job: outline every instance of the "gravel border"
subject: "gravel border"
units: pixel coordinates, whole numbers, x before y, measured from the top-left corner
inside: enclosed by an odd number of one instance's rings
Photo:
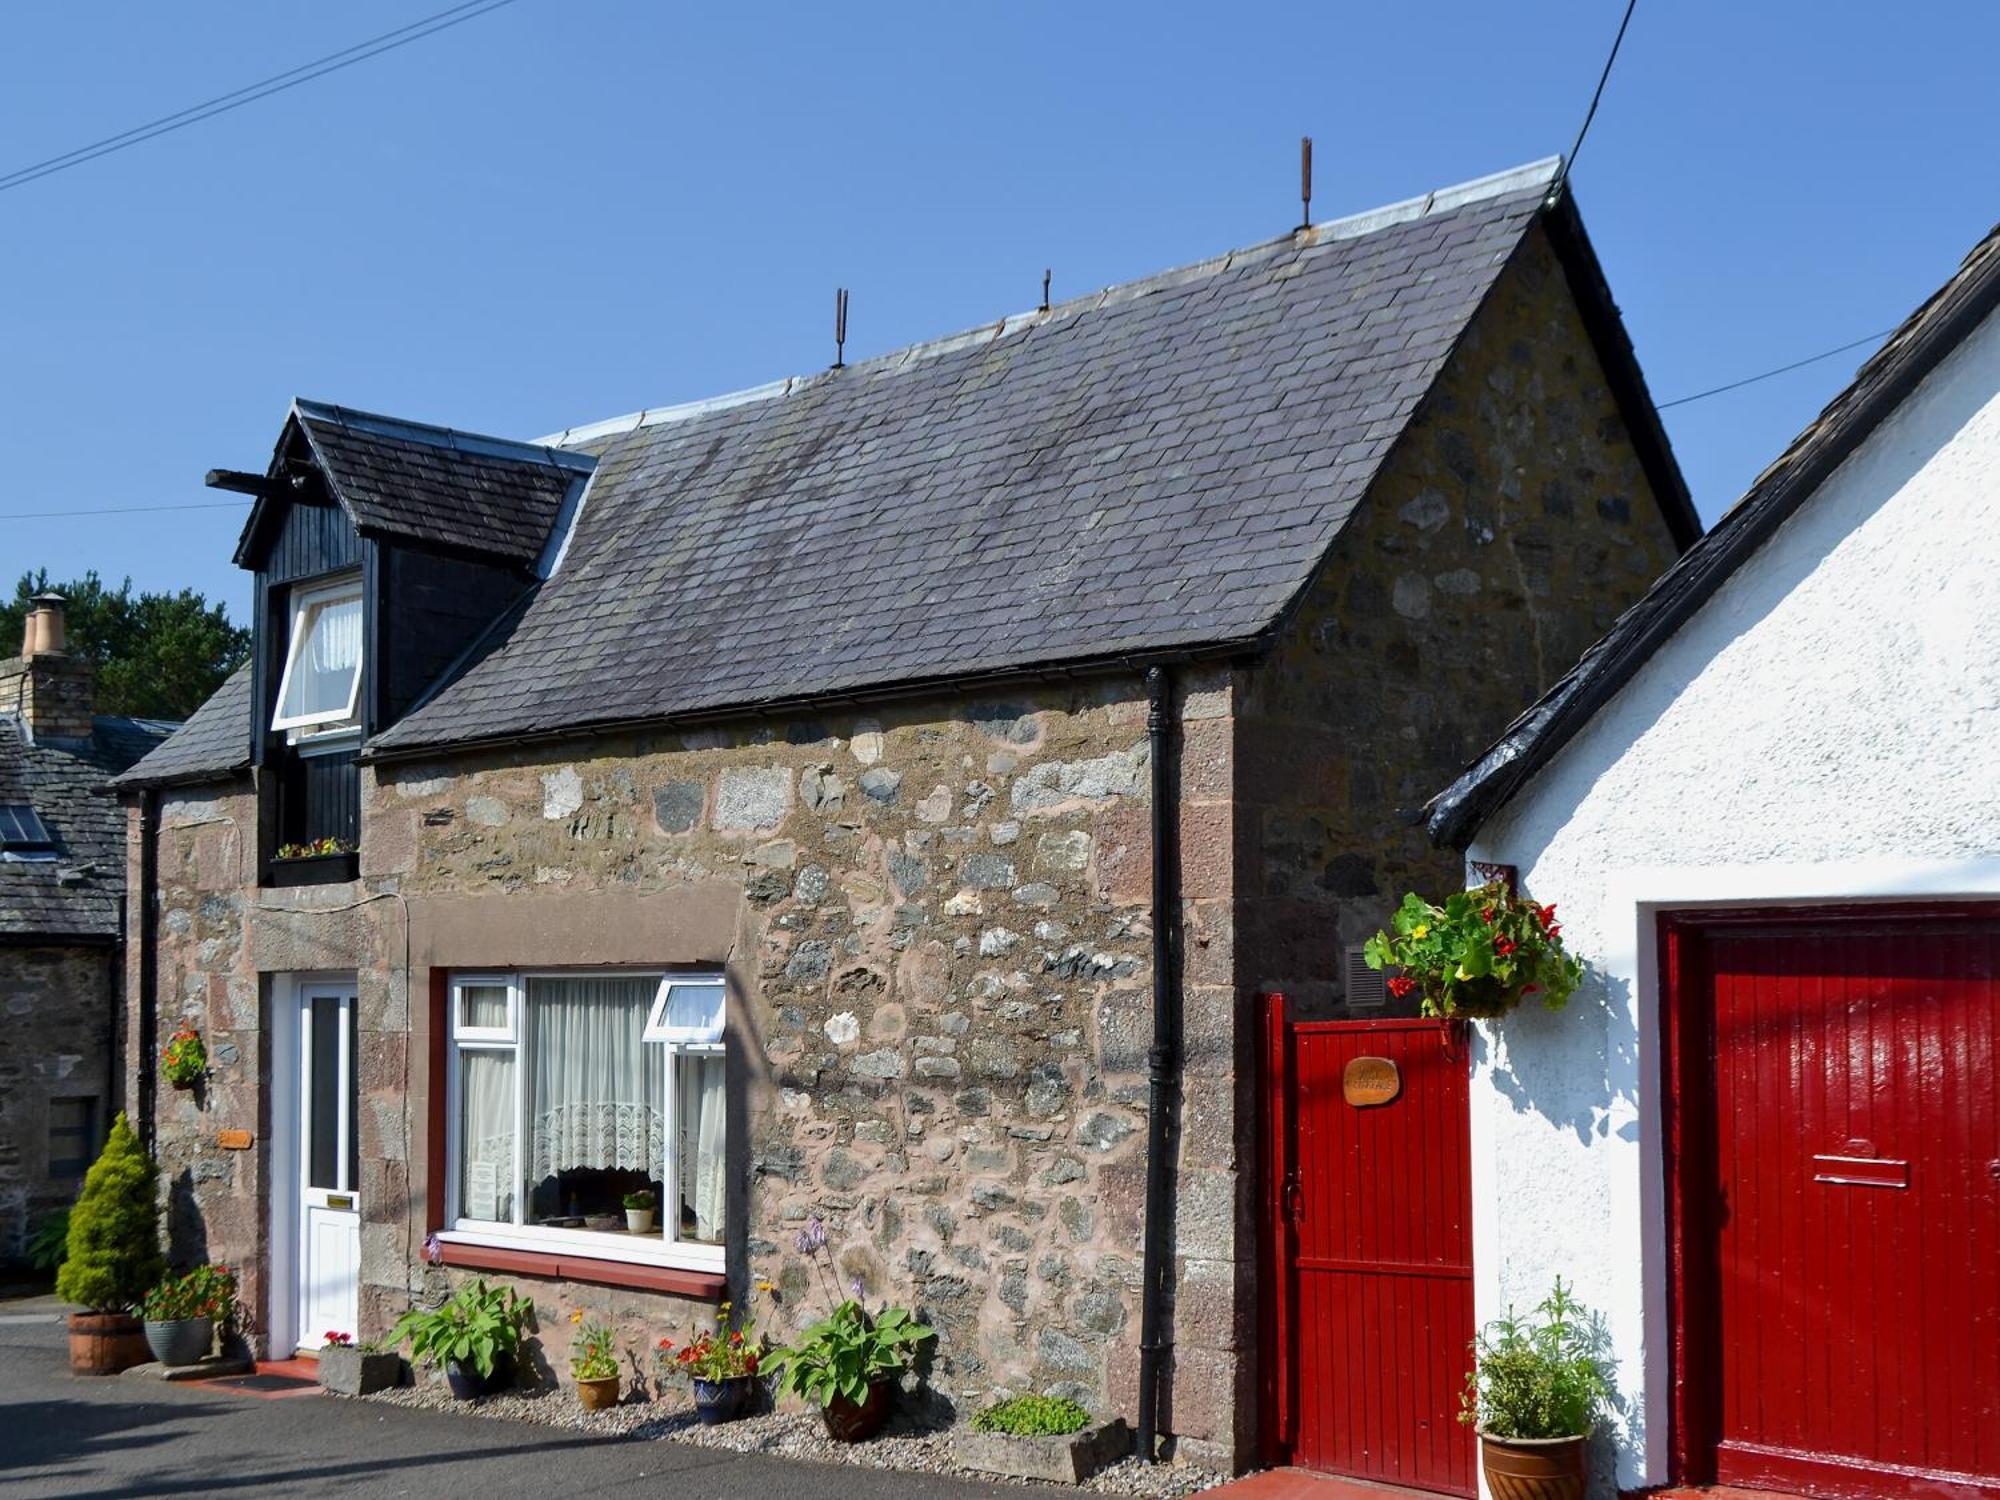
[[[880,1436],[859,1444],[835,1443],[814,1413],[771,1412],[710,1427],[700,1425],[691,1402],[675,1395],[654,1401],[632,1392],[615,1408],[587,1411],[569,1388],[508,1392],[465,1402],[455,1399],[440,1382],[393,1389],[350,1399],[489,1419],[524,1422],[604,1437],[672,1441],[733,1452],[762,1454],[796,1461],[848,1465],[996,1482],[996,1476],[960,1467],[954,1460],[949,1429],[919,1430],[899,1413]],[[1012,1482],[1158,1500],[1178,1500],[1223,1483],[1226,1477],[1184,1462],[1150,1465],[1128,1457],[1078,1487],[1035,1481]]]

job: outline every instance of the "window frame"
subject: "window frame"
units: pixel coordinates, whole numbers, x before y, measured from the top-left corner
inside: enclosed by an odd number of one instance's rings
[[[368,664],[365,596],[361,575],[351,573],[319,583],[294,588],[289,602],[290,620],[285,661],[273,706],[271,733],[309,731],[328,725],[340,727],[322,732],[340,735],[355,720],[361,683]],[[363,615],[352,684],[346,708],[286,717],[282,710],[304,640],[302,629],[307,614],[313,607],[339,601],[350,596],[361,606]]]
[[[655,979],[659,985],[646,1017],[650,1024],[672,983],[708,983],[725,985],[725,1039],[712,1043],[646,1041],[665,1048],[663,1118],[666,1123],[662,1168],[663,1199],[671,1199],[679,1183],[678,1056],[727,1056],[727,984],[720,967],[692,970],[631,966],[626,967],[451,971],[447,985],[446,1030],[446,1095],[441,1126],[445,1133],[444,1227],[438,1233],[439,1242],[718,1273],[726,1270],[726,1249],[733,1226],[725,1215],[721,1243],[709,1244],[679,1240],[679,1214],[660,1204],[657,1234],[641,1239],[597,1231],[539,1226],[524,1222],[527,1196],[524,1168],[526,1065],[525,1057],[527,986],[533,980],[598,979]],[[461,1049],[510,1053],[514,1060],[514,1157],[512,1173],[513,1220],[475,1220],[461,1213],[462,1094]],[[509,1037],[500,1041],[497,1028],[460,1028],[460,997],[463,986],[504,985],[509,989]]]

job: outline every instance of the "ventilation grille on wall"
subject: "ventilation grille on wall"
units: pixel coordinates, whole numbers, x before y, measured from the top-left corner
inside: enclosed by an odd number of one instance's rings
[[[1345,949],[1345,1001],[1348,1008],[1374,1008],[1386,1005],[1387,997],[1384,973],[1370,968],[1364,960],[1362,945],[1352,945]]]

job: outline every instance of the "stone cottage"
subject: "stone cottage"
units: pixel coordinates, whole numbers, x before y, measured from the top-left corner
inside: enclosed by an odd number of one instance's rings
[[[119,1104],[116,1047],[125,1006],[123,949],[126,860],[124,818],[104,784],[162,742],[174,724],[93,714],[93,664],[66,650],[64,601],[53,594],[32,601],[20,657],[0,662],[0,1004],[8,1037],[0,1052],[0,1268],[20,1261],[41,1218],[69,1205]]]
[[[151,1090],[178,1247],[240,1264],[263,1344],[282,1354],[332,1328],[376,1334],[406,1305],[473,1271],[533,1295],[558,1368],[569,1307],[596,1308],[637,1346],[768,1280],[764,1327],[781,1335],[820,1309],[794,1237],[815,1217],[870,1300],[909,1303],[939,1330],[928,1385],[953,1404],[1020,1389],[1065,1390],[1223,1465],[1256,1458],[1258,1195],[1250,997],[1274,985],[1327,1012],[1384,1002],[1350,977],[1352,950],[1402,888],[1457,876],[1423,836],[1421,801],[1643,591],[1699,531],[1573,203],[1546,161],[861,363],[519,443],[296,401],[265,471],[211,476],[256,498],[237,556],[255,575],[255,658],[176,736],[122,779],[145,884],[134,912],[135,1067],[164,1026],[191,1020],[219,1062],[202,1090]],[[653,1224],[631,1228],[621,1202],[642,1186],[660,1199]]]

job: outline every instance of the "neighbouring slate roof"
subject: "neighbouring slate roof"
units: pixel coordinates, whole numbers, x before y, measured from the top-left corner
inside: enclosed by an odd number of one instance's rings
[[[1966,255],[1957,272],[1913,313],[1860,368],[1855,378],[1755,481],[1742,499],[1586,652],[1575,667],[1514,722],[1466,771],[1428,803],[1428,829],[1436,843],[1460,848],[1626,684],[1646,662],[1819,487],[1946,356],[2000,306],[2000,224]]]
[[[328,487],[360,532],[477,553],[523,565],[536,562],[571,494],[579,489],[593,468],[589,457],[548,446],[511,442],[300,399],[294,402],[292,415],[327,480]],[[237,560],[243,561],[266,508],[261,502],[248,520]]]
[[[236,670],[186,722],[149,753],[111,781],[114,787],[122,790],[157,784],[222,779],[245,769],[249,765],[251,669],[247,662]]]
[[[54,861],[0,860],[0,940],[30,938],[115,939],[119,934],[126,865],[124,812],[104,790],[105,782],[162,741],[176,726],[161,721],[98,716],[91,739],[29,742],[18,716],[0,716],[0,803],[31,805],[58,845]]]
[[[1037,668],[1257,642],[1302,591],[1506,262],[1550,197],[1554,159],[877,359],[728,398],[574,430],[554,440],[599,454],[560,571],[492,632],[462,674],[370,744],[387,751],[751,707]]]

